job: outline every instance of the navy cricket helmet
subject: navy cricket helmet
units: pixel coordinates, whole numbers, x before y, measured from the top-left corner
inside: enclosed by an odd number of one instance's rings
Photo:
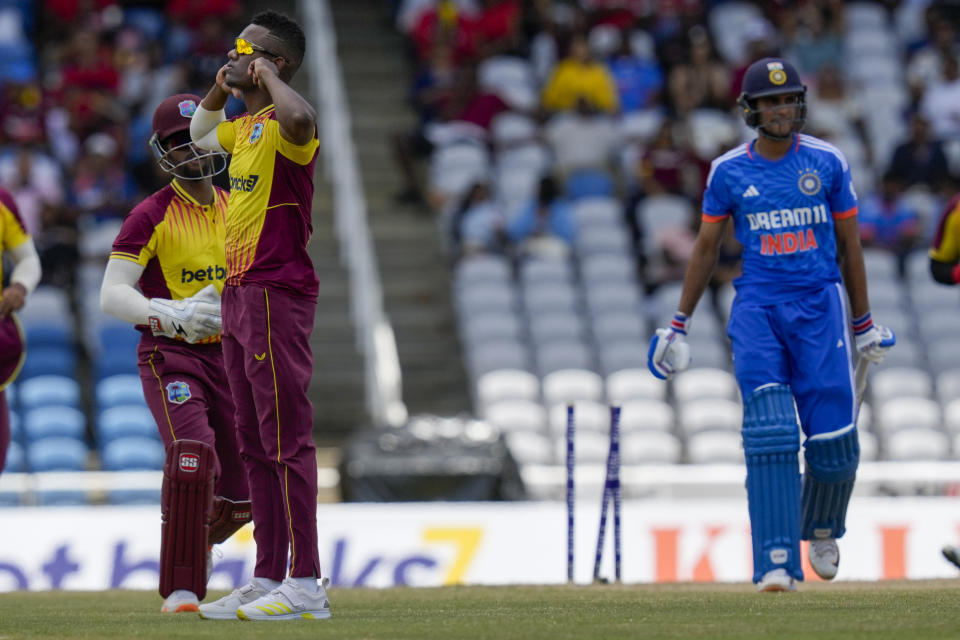
[[[802,83],[795,67],[783,58],[770,57],[756,61],[749,66],[742,80],[742,90],[737,102],[743,111],[745,123],[752,128],[758,128],[760,124],[760,114],[763,110],[756,107],[757,98],[786,94],[798,94],[797,110],[794,119],[793,132],[799,131],[805,122],[806,114],[806,95],[807,87]],[[773,138],[783,138],[783,136],[771,136],[759,128],[761,132]]]

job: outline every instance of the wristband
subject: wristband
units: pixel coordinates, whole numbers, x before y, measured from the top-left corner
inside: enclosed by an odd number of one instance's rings
[[[960,263],[952,267],[950,272],[952,281],[954,283],[960,283]]]
[[[873,328],[873,323],[871,313],[867,312],[861,316],[852,320],[851,324],[855,335],[859,336],[867,332]]]
[[[674,332],[686,335],[688,330],[689,318],[687,315],[679,311],[677,311],[673,317],[670,328]]]

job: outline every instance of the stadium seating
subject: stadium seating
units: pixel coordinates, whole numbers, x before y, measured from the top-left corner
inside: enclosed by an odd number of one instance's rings
[[[73,378],[59,375],[39,375],[23,381],[19,387],[18,405],[21,411],[27,411],[44,406],[55,405],[77,408],[79,406],[81,390],[79,385]]]
[[[133,436],[147,438],[158,438],[157,426],[152,415],[145,405],[117,405],[102,411],[97,420],[96,427],[99,445],[103,448],[115,439]]]
[[[101,454],[103,469],[109,471],[160,470],[164,467],[165,452],[162,442],[157,438],[133,436],[115,438],[103,445]]]
[[[145,402],[142,384],[139,376],[130,374],[121,374],[104,378],[96,382],[95,396],[98,409],[102,411],[118,405],[144,404]]]
[[[37,440],[29,441],[26,446],[27,463],[30,469],[35,472],[58,471],[86,471],[88,459],[88,449],[84,443],[72,437],[64,437],[54,436]]]
[[[23,424],[24,438],[27,443],[53,438],[70,438],[82,443],[86,433],[86,420],[83,413],[75,408],[64,406],[44,406],[27,411],[23,415]]]

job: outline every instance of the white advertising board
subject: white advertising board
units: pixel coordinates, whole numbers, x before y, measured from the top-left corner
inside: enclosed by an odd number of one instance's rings
[[[558,584],[566,580],[566,512],[563,504],[552,502],[498,503],[336,504],[318,506],[320,560],[323,570],[336,586],[436,586],[446,584]],[[160,531],[158,507],[0,508],[0,591],[61,589],[94,590],[115,588],[156,589]],[[630,501],[623,504],[623,580],[629,583],[689,581],[749,581],[751,576],[751,547],[746,502],[739,499]],[[850,506],[847,535],[841,541],[842,560],[838,580],[957,577],[957,570],[940,556],[941,545],[960,541],[960,500],[953,498],[857,498]],[[256,558],[251,527],[247,527],[222,546],[209,587],[226,590],[248,581]],[[598,523],[598,503],[581,503],[576,512],[576,581],[588,582],[591,577]],[[612,575],[612,524],[609,520],[603,574]]]

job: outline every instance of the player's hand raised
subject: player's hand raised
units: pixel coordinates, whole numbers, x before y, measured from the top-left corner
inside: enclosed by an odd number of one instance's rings
[[[688,320],[685,314],[677,313],[669,328],[661,328],[657,330],[651,340],[648,352],[648,368],[655,377],[665,380],[670,379],[673,374],[684,370],[690,365],[690,353],[689,346],[685,340]]]
[[[274,62],[264,57],[253,59],[248,68],[248,75],[250,75],[255,86],[260,86],[260,76],[264,73],[271,73],[277,77],[279,74],[279,68]]]
[[[238,99],[242,99],[242,93],[240,89],[228,86],[226,79],[226,71],[227,65],[223,65],[218,71],[215,81],[218,87],[226,94],[230,94]]]

